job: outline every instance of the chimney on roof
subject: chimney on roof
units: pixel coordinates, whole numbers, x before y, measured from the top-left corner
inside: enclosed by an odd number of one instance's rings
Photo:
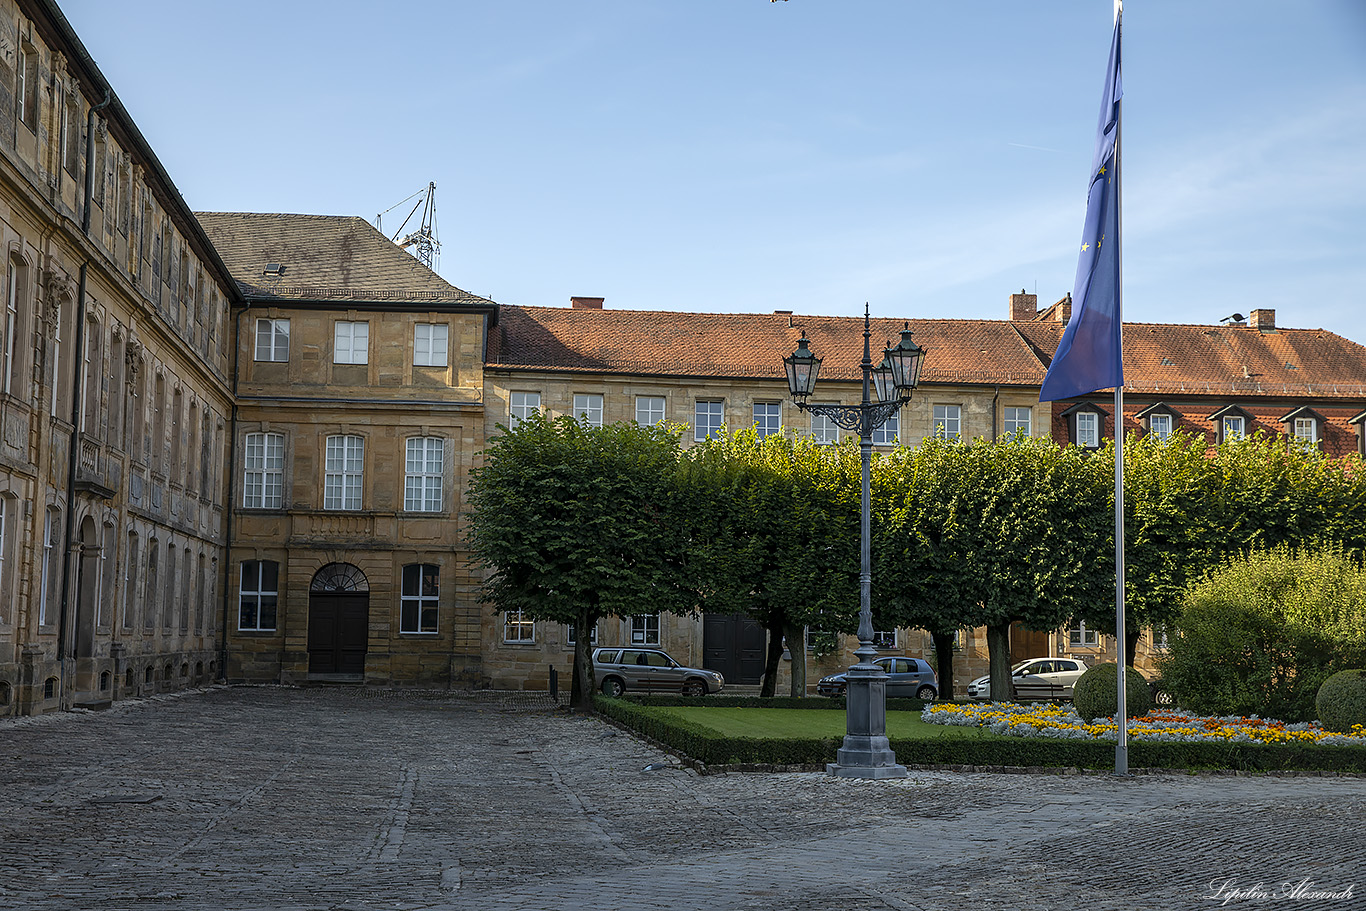
[[[1250,317],[1250,326],[1255,329],[1272,330],[1276,329],[1275,320],[1275,309],[1252,309]]]
[[[1011,293],[1010,300],[1009,319],[1015,321],[1026,321],[1033,320],[1037,314],[1037,294],[1028,294],[1023,289],[1019,294]]]
[[[592,310],[600,310],[604,309],[604,297],[591,297],[571,296],[571,309]]]
[[[1065,297],[1057,302],[1053,308],[1055,319],[1058,323],[1067,324],[1070,320],[1073,302],[1069,291]]]

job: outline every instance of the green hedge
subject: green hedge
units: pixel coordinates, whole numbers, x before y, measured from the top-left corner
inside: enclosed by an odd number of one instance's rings
[[[652,706],[685,705],[721,705],[720,700],[659,696],[630,699],[595,698],[597,709],[603,715],[685,756],[711,766],[739,764],[818,765],[835,761],[841,738],[767,739],[723,736],[703,726],[650,710]],[[1129,767],[1200,770],[1366,772],[1366,746],[1322,746],[1201,741],[1172,743],[1130,742]],[[1106,770],[1114,767],[1114,742],[1108,741],[984,736],[963,738],[891,739],[891,745],[900,763],[911,765],[949,765],[1076,768]],[[794,703],[816,703],[798,708],[818,708],[817,700],[798,700]]]
[[[713,695],[701,697],[689,697],[671,694],[633,694],[629,693],[617,699],[640,705],[666,707],[692,706],[726,708],[775,708],[813,710],[846,710],[845,697],[769,697]],[[890,698],[885,701],[889,711],[921,711],[926,702],[910,698]],[[606,697],[599,696],[599,704]]]

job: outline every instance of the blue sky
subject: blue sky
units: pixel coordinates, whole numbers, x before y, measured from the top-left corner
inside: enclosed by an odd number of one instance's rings
[[[609,308],[731,312],[862,313],[899,317],[1004,318],[1009,293],[1026,288],[1048,303],[1071,291],[1112,15],[1111,0],[928,2],[911,0],[525,0],[515,3],[449,0],[424,6],[317,0],[188,3],[163,0],[63,0],[63,9],[193,209],[374,215],[435,180],[442,276],[457,286],[511,304],[562,306],[571,295],[604,296]],[[1366,344],[1366,2],[1352,0],[1131,0],[1125,12],[1123,145],[1125,318],[1141,322],[1215,323],[1230,313],[1271,306],[1282,326],[1326,328]],[[407,210],[384,217],[391,234]]]

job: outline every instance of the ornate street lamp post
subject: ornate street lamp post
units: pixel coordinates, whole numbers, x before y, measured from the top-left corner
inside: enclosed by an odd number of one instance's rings
[[[860,435],[862,479],[860,542],[860,606],[858,662],[849,669],[846,680],[847,732],[835,763],[826,766],[832,776],[874,779],[904,777],[908,770],[897,762],[886,735],[886,673],[873,662],[877,652],[872,643],[870,531],[870,471],[873,431],[880,427],[908,401],[919,377],[925,350],[912,342],[909,328],[903,329],[899,344],[885,349],[882,364],[874,369],[871,358],[869,310],[865,304],[862,402],[858,405],[822,405],[806,403],[814,389],[821,362],[810,350],[804,331],[795,352],[784,360],[792,398],[799,409],[829,418],[840,427]],[[870,395],[875,387],[879,401],[873,402]]]

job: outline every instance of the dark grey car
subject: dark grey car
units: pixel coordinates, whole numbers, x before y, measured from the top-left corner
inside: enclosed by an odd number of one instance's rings
[[[902,657],[884,657],[876,659],[874,663],[880,666],[887,674],[885,694],[890,697],[918,698],[924,700],[931,700],[937,698],[937,679],[935,673],[928,663],[922,659]],[[825,676],[818,682],[817,691],[820,695],[833,696],[843,695],[847,685],[847,673]]]
[[[594,675],[603,693],[610,696],[619,696],[625,692],[669,692],[697,696],[720,692],[724,686],[724,678],[719,672],[682,666],[664,652],[657,649],[627,647],[623,648],[605,647],[593,651]]]

